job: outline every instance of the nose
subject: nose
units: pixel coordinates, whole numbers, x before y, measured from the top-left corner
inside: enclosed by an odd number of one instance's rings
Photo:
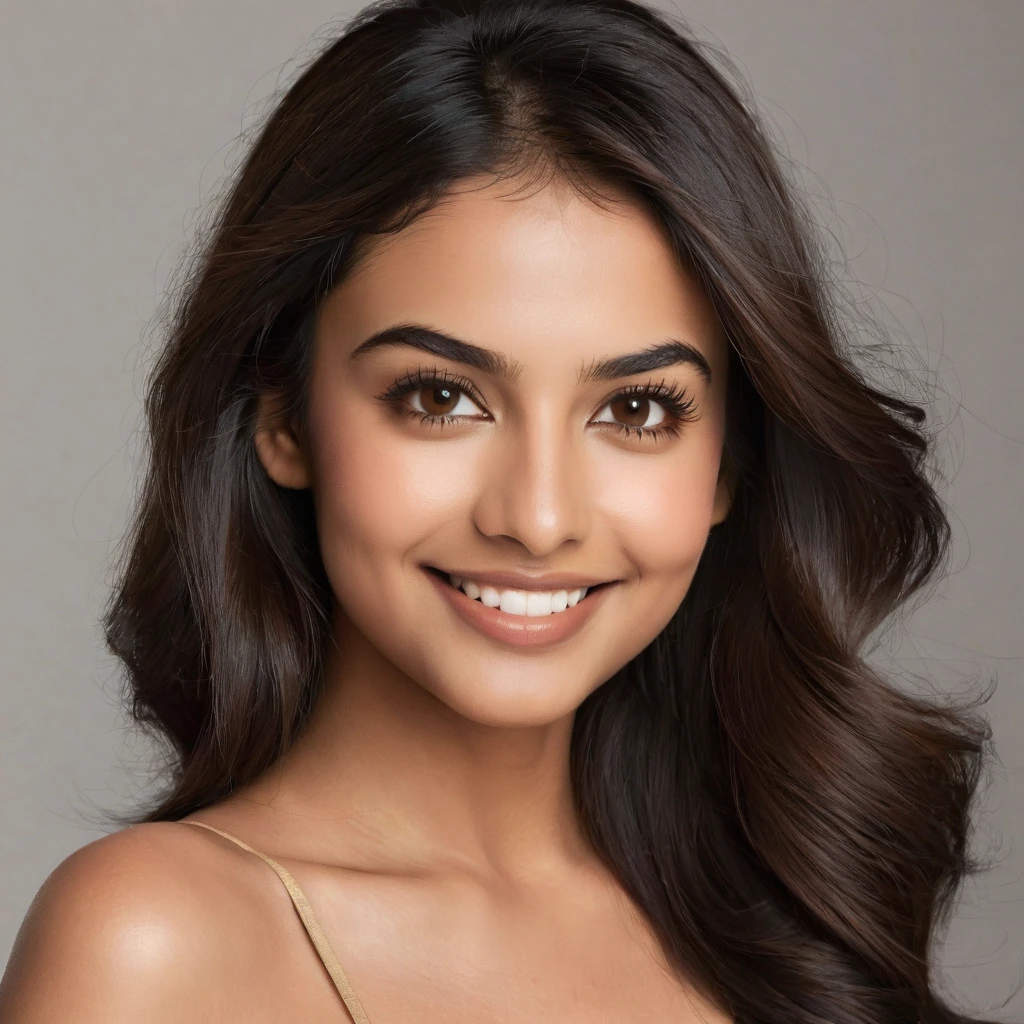
[[[511,538],[535,559],[548,556],[567,543],[583,540],[590,528],[591,509],[583,439],[575,436],[562,417],[556,423],[555,408],[551,405],[524,415],[513,428],[512,424],[495,439],[495,449],[474,507],[474,522],[479,532],[490,538]]]

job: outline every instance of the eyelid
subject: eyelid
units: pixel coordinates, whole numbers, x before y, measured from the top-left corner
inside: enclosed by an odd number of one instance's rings
[[[440,383],[454,385],[487,413],[486,406],[474,383],[466,377],[438,367],[431,369],[420,367],[396,378],[388,388],[375,398],[386,403],[392,403],[401,399],[406,395]]]
[[[670,414],[681,422],[691,422],[699,417],[695,398],[686,387],[669,382],[664,379],[656,383],[652,379],[646,382],[627,385],[621,388],[606,400],[601,409],[621,399],[636,395],[647,397],[658,403]]]

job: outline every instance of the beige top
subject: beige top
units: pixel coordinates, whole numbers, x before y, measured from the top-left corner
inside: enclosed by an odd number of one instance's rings
[[[268,856],[254,849],[238,838],[218,828],[199,821],[182,819],[180,823],[203,827],[215,832],[265,861],[277,874],[284,884],[305,929],[324,965],[331,977],[354,1024],[371,1024],[366,1015],[326,936],[317,920],[307,899],[292,875],[280,864]]]

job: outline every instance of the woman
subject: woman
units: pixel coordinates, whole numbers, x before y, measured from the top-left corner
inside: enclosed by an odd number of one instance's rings
[[[991,734],[970,708],[939,708],[896,690],[862,656],[875,630],[939,573],[949,528],[928,476],[923,410],[874,387],[858,369],[828,284],[823,250],[754,117],[696,44],[661,16],[628,0],[390,0],[367,7],[285,94],[242,167],[180,305],[148,395],[150,466],[105,626],[110,647],[126,664],[134,716],[169,742],[165,792],[125,828],[74,853],[48,878],[26,919],[0,995],[3,1021],[448,1021],[787,1022],[968,1022],[935,992],[928,957],[969,861],[969,811]]]

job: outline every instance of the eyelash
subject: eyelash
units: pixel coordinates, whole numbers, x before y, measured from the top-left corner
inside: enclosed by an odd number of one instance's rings
[[[601,421],[601,425],[617,427],[624,436],[631,434],[654,441],[664,437],[677,437],[683,424],[696,419],[694,399],[683,389],[663,381],[657,383],[635,384],[622,389],[609,398],[602,408],[621,399],[635,397],[650,398],[658,402],[672,419],[667,420],[655,427],[645,427]],[[421,368],[396,379],[378,399],[396,408],[399,413],[416,418],[429,425],[456,424],[462,417],[442,416],[411,409],[401,400],[407,395],[423,389],[447,385],[463,393],[480,406],[484,406],[471,380],[444,370],[425,370]]]

